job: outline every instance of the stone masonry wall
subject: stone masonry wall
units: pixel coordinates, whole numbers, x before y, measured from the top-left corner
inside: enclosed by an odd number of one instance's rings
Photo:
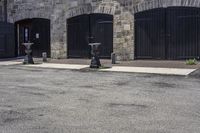
[[[117,56],[117,60],[130,60],[134,59],[134,44],[133,46],[134,40],[134,29],[133,16],[130,12],[126,11],[121,7],[120,6],[118,10],[117,8],[114,17],[114,40],[113,38],[114,44],[113,42],[114,48],[114,52],[115,52]]]
[[[67,5],[67,1],[63,0],[37,0],[37,2],[34,0],[7,0],[9,1],[8,8],[8,21],[14,23],[20,20],[26,19],[29,18],[42,18],[49,19],[51,23],[51,57],[54,58],[65,58],[66,56],[66,42],[64,39],[64,32],[66,27],[64,15],[65,11],[65,6]]]
[[[116,52],[118,56],[118,59],[133,59],[133,54],[134,56],[133,49],[133,18],[130,12],[123,9],[119,2],[112,0],[37,0],[37,2],[34,0],[8,0],[8,21],[14,23],[20,20],[31,18],[43,18],[50,19],[51,23],[51,54],[52,58],[66,58],[67,52],[67,32],[66,21],[68,18],[83,14],[96,13],[101,13],[110,14],[114,16],[114,34],[113,38],[114,44],[114,52]]]
[[[45,18],[51,20],[51,54],[52,58],[66,58],[67,54],[67,32],[66,19],[83,14],[96,13],[103,13],[113,15],[114,20],[113,27],[114,25],[113,44],[114,49],[113,50],[117,55],[118,60],[129,60],[134,59],[134,13],[141,11],[160,7],[175,6],[191,6],[200,7],[200,0],[36,0],[7,0],[8,6],[8,21],[13,23],[17,21],[29,18]],[[0,0],[0,6],[2,1]]]

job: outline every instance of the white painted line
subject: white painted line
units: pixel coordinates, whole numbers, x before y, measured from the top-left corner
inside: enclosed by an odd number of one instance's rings
[[[88,67],[88,65],[83,65],[69,64],[60,64],[48,63],[45,63],[41,64],[37,64],[31,65],[27,65],[25,66],[32,67],[46,68],[50,68],[63,69],[73,69],[77,70],[82,69]]]
[[[102,69],[99,71],[103,71],[118,72],[123,72],[138,73],[142,73],[157,74],[172,75],[181,75],[185,76],[190,74],[191,73],[197,69],[186,69],[170,68],[160,68],[144,67],[120,67],[114,66],[114,67],[107,69]]]
[[[0,61],[0,66],[4,66],[15,65],[22,64],[22,62],[10,61]]]

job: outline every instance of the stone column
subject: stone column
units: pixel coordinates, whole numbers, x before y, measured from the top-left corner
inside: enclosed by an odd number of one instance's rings
[[[51,17],[51,57],[54,58],[58,59],[61,58],[66,58],[67,54],[66,56],[66,26],[65,14],[63,9],[63,5],[59,4],[58,6],[57,4],[55,8],[54,6],[54,11]]]

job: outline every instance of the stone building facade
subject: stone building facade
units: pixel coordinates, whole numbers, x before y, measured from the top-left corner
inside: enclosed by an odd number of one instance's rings
[[[113,34],[113,50],[117,55],[118,60],[130,60],[134,59],[134,13],[150,9],[162,7],[175,6],[185,6],[200,7],[200,0],[36,0],[38,1],[32,0],[7,0],[7,22],[14,23],[20,20],[31,18],[42,18],[49,19],[51,23],[51,58],[67,58],[67,32],[66,19],[83,14],[96,13],[100,13],[113,15],[114,21],[113,25],[114,29]],[[3,20],[4,9],[3,6],[4,0],[0,0],[0,20]]]

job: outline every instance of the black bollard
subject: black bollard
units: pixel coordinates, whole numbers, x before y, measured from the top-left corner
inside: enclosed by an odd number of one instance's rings
[[[117,54],[113,53],[112,52],[111,57],[112,64],[116,64],[116,55]]]
[[[43,62],[47,62],[47,53],[45,52],[42,53]]]

